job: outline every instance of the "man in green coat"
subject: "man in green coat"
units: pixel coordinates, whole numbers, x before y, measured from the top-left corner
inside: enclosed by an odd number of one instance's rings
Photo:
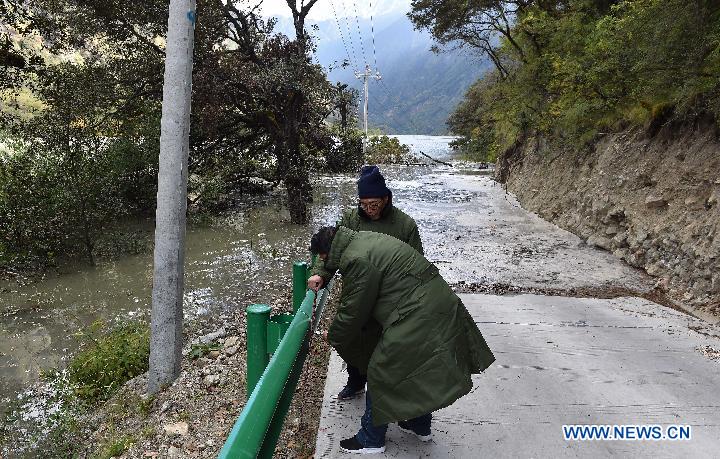
[[[356,208],[346,211],[336,225],[346,227],[356,231],[371,231],[387,234],[407,243],[420,253],[424,253],[417,225],[413,219],[399,209],[393,206],[391,192],[387,187],[378,167],[374,165],[367,165],[362,168],[357,182],[359,203]],[[347,369],[348,375],[347,383],[337,396],[338,400],[346,400],[361,394],[364,390],[367,380],[366,375],[353,365],[348,363]],[[308,287],[317,290],[328,283],[336,272],[327,269],[321,260],[316,260],[311,271],[311,276],[308,281]],[[367,328],[379,332],[379,325],[370,323]]]
[[[327,340],[347,362],[365,371],[368,379],[365,413],[362,418],[360,431],[353,437],[339,442],[343,451],[357,453],[378,453],[384,451],[387,423],[397,422],[400,428],[415,434],[423,441],[431,440],[431,412],[450,405],[472,389],[471,375],[484,371],[494,361],[494,357],[469,313],[432,263],[407,244],[384,234],[363,231],[357,232],[344,227],[323,227],[311,239],[310,251],[322,258],[328,270],[337,270],[343,275],[343,287],[337,313],[327,333]],[[380,324],[382,332],[368,331],[367,325],[372,322]]]

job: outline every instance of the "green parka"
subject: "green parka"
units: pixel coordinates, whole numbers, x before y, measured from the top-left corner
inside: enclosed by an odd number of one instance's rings
[[[325,264],[329,270],[339,270],[343,277],[343,287],[337,313],[328,332],[328,341],[347,362],[368,373],[368,389],[373,398],[373,422],[377,425],[409,419],[443,408],[469,392],[472,387],[471,375],[483,371],[494,361],[494,357],[468,311],[438,272],[437,268],[410,246],[392,237],[374,232],[356,232],[344,227],[338,227]],[[378,323],[382,326],[379,332],[366,324]]]
[[[392,202],[392,194],[390,200],[383,210],[379,219],[372,221],[360,207],[344,212],[340,220],[336,223],[336,227],[342,226],[357,231],[371,231],[390,235],[410,245],[421,254],[424,254],[422,244],[417,225],[413,218],[394,206]],[[321,275],[325,286],[336,272],[327,270],[322,260],[318,258],[314,262],[311,271],[311,275]]]

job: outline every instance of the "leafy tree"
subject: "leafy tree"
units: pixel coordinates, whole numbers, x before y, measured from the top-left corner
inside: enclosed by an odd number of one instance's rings
[[[347,128],[343,130],[342,125],[339,124],[332,127],[332,141],[325,153],[325,164],[327,169],[331,172],[352,172],[357,171],[364,162],[362,143],[364,133],[358,129]]]
[[[490,58],[500,76],[505,79],[510,73],[509,66],[498,43],[502,41],[508,45],[523,63],[527,60],[526,51],[518,40],[518,34],[523,33],[535,41],[535,36],[522,26],[513,28],[513,20],[520,16],[532,6],[545,10],[553,11],[564,2],[521,0],[508,1],[492,0],[477,0],[471,1],[453,0],[449,1],[439,0],[412,0],[411,11],[408,15],[418,29],[427,29],[441,45],[450,45],[467,46],[476,49]]]
[[[652,132],[671,120],[710,115],[717,121],[720,115],[720,34],[720,4],[706,0],[682,1],[640,0],[492,1],[448,2],[433,0],[415,0],[410,15],[417,27],[429,29],[441,44],[452,44],[457,41],[488,55],[496,67],[473,86],[448,121],[450,128],[464,138],[458,143],[479,157],[495,158],[531,136],[543,135],[554,141],[581,147],[595,140],[598,134],[632,125],[647,126]]]
[[[53,218],[36,219],[39,228],[61,221],[56,227],[63,242],[44,249],[47,244],[24,239],[16,230],[20,226],[4,218],[2,239],[7,250],[43,253],[73,252],[77,242],[92,263],[95,241],[110,222],[126,215],[144,214],[154,203],[157,154],[167,3],[159,0],[52,0],[17,2],[4,0],[0,39],[3,63],[0,95],[7,102],[3,127],[27,147],[25,159],[8,160],[1,172],[5,178],[0,187],[9,190],[25,181],[28,190],[35,190],[36,206],[54,210]],[[303,223],[307,218],[307,204],[310,199],[309,160],[328,146],[330,135],[323,120],[340,105],[340,116],[347,115],[349,92],[333,90],[321,68],[310,61],[313,45],[305,30],[305,18],[316,1],[287,3],[294,16],[296,39],[273,33],[273,21],[263,21],[257,14],[257,6],[242,9],[235,3],[218,0],[199,0],[197,9],[190,166],[192,194],[197,203],[212,204],[212,198],[243,188],[251,176],[260,176],[274,183],[285,182],[292,222]],[[8,108],[29,91],[38,101],[39,111],[22,117]],[[6,194],[1,206],[9,210],[6,215],[33,214],[19,201]],[[54,200],[44,194],[46,183],[57,184],[60,198]],[[25,179],[15,175],[21,173],[30,173]],[[37,172],[42,162],[44,173]]]
[[[5,211],[0,221],[5,249],[31,262],[42,262],[43,258],[51,260],[65,253],[74,254],[77,247],[92,265],[95,261],[94,247],[108,225],[124,215],[143,213],[153,207],[156,171],[154,164],[157,145],[153,130],[146,129],[148,123],[154,126],[151,117],[125,120],[122,138],[114,134],[117,122],[108,122],[108,115],[116,104],[115,97],[121,94],[104,65],[95,61],[82,66],[67,64],[56,65],[47,70],[44,76],[50,84],[40,87],[37,94],[47,106],[38,116],[14,126],[14,134],[27,140],[18,144],[15,152],[4,157],[0,167],[0,205]],[[83,98],[76,97],[79,92],[88,90]]]
[[[365,163],[370,164],[406,164],[417,160],[410,152],[410,148],[406,145],[401,143],[396,137],[389,137],[385,135],[370,137],[366,152]]]
[[[358,90],[351,88],[346,84],[338,82],[333,89],[334,91],[333,107],[337,112],[339,119],[339,126],[342,131],[353,127],[357,124],[357,117],[354,115],[358,104],[359,96]]]
[[[264,24],[253,11],[242,12],[230,3],[209,2],[208,9],[221,11],[222,15],[216,16],[222,26],[211,30],[228,30],[227,34],[220,36],[222,42],[229,41],[235,45],[231,50],[216,46],[209,49],[208,53],[223,52],[216,60],[226,86],[233,91],[224,93],[232,99],[227,111],[221,111],[224,118],[236,129],[239,124],[263,146],[249,149],[269,152],[274,165],[273,178],[284,182],[287,190],[287,200],[292,223],[305,223],[307,219],[307,204],[311,198],[308,161],[312,153],[321,150],[326,135],[323,122],[331,110],[331,88],[321,68],[311,63],[309,54],[313,46],[305,29],[305,18],[317,0],[311,0],[298,6],[295,1],[288,0],[288,5],[293,15],[296,38],[292,40],[281,35],[270,35],[272,24]],[[212,57],[202,62],[215,62],[216,58]],[[199,9],[199,18],[203,12]]]

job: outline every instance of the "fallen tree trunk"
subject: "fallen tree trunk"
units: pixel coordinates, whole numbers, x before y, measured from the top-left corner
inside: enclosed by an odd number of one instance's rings
[[[452,167],[454,167],[454,165],[450,163],[446,162],[433,158],[425,153],[421,151],[419,151],[420,154],[424,156],[437,163],[438,163]]]

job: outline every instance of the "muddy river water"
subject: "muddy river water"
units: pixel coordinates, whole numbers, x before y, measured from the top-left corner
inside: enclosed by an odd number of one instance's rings
[[[281,190],[266,196],[252,196],[237,209],[208,224],[190,225],[187,230],[186,249],[185,317],[243,307],[249,303],[269,301],[289,285],[292,261],[307,259],[307,246],[311,232],[321,225],[333,223],[344,208],[355,202],[355,182],[352,174],[334,176],[317,177],[315,184],[316,198],[311,210],[312,220],[309,226],[291,225]],[[138,317],[146,317],[150,308],[152,284],[152,252],[100,263],[95,267],[79,266],[61,274],[49,274],[42,280],[21,285],[16,282],[5,282],[0,285],[0,400],[3,405],[25,385],[36,379],[41,371],[60,366],[79,345],[76,333],[95,321],[102,320],[110,323]],[[449,137],[402,136],[402,141],[433,156],[447,158]],[[403,173],[411,178],[430,171],[428,167],[412,167]]]
[[[587,246],[580,239],[526,211],[490,177],[489,173],[476,165],[457,162],[454,167],[433,163],[426,166],[386,166],[383,170],[393,191],[395,204],[417,219],[428,259],[437,264],[448,281],[456,285],[511,285],[526,288],[568,288],[603,285],[647,289],[649,280],[606,253]],[[316,177],[310,224],[306,226],[290,225],[281,190],[262,197],[251,197],[237,209],[210,224],[190,225],[187,231],[186,252],[185,317],[238,309],[254,302],[267,302],[288,290],[292,261],[308,259],[307,244],[312,231],[323,225],[335,222],[341,211],[355,203],[355,176],[348,174]],[[3,405],[24,386],[36,379],[41,370],[61,366],[78,346],[77,332],[97,320],[111,322],[149,315],[152,282],[152,252],[101,263],[95,267],[84,266],[63,274],[47,276],[44,280],[23,285],[8,282],[0,286],[0,397]],[[450,137],[398,136],[402,142],[435,158],[451,161]]]

